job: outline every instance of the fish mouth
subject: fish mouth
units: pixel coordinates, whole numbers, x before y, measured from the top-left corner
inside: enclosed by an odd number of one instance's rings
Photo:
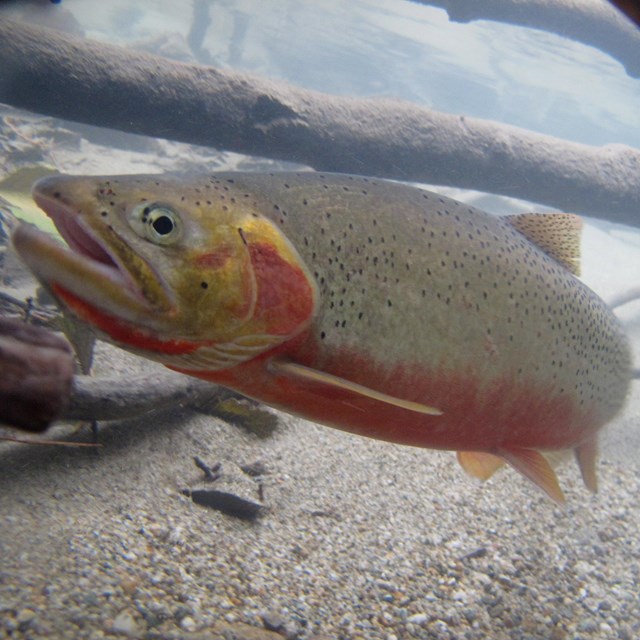
[[[102,241],[76,211],[64,202],[44,192],[37,182],[33,192],[33,198],[38,205],[52,220],[68,247],[50,235],[29,224],[22,223],[12,232],[12,243],[23,261],[41,282],[68,306],[71,299],[79,300],[85,305],[124,320],[136,323],[143,319],[147,321],[158,308],[146,296],[130,272],[106,242]],[[112,238],[133,254],[132,250],[114,233]]]

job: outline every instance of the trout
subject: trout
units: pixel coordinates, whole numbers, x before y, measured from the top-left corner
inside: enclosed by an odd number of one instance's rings
[[[153,175],[100,177],[52,176],[35,183],[34,200],[52,219],[68,247],[32,226],[23,224],[13,233],[13,245],[29,268],[66,308],[113,343],[186,374],[209,380],[292,414],[353,433],[402,444],[456,451],[464,470],[484,480],[507,462],[558,502],[565,500],[547,454],[573,449],[587,488],[596,490],[597,432],[622,408],[630,380],[630,351],[624,332],[607,305],[577,278],[581,219],[571,214],[525,214],[500,218],[430,191],[382,180],[338,174],[229,172],[203,176]]]

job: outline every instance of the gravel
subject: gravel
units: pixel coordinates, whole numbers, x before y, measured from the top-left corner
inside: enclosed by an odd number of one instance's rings
[[[640,549],[637,502],[640,481],[639,466],[603,459],[600,464],[601,492],[595,497],[586,492],[572,463],[559,470],[570,503],[559,509],[513,472],[506,469],[482,487],[464,476],[451,454],[391,445],[345,434],[283,415],[274,436],[265,440],[208,415],[172,412],[102,426],[99,450],[35,447],[7,443],[0,448],[0,507],[2,515],[0,586],[0,636],[33,638],[98,638],[111,635],[136,638],[192,637],[223,624],[244,624],[288,638],[423,638],[632,638],[640,636],[640,611],[637,594]],[[181,490],[202,482],[202,473],[193,463],[194,457],[234,469],[260,463],[266,511],[254,521],[246,521],[194,504]],[[124,371],[151,366],[102,346],[98,365]],[[627,413],[609,429],[618,432],[630,427]]]

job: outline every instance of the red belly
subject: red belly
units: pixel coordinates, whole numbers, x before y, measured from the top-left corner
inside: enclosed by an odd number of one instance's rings
[[[440,409],[444,413],[439,416],[427,415],[395,406],[322,383],[303,381],[284,375],[270,373],[266,356],[227,370],[212,372],[185,372],[236,390],[243,394],[290,413],[343,430],[374,438],[408,445],[452,450],[487,451],[515,447],[549,450],[573,447],[591,436],[605,421],[598,416],[597,407],[579,408],[571,395],[556,393],[552,385],[535,385],[511,372],[496,378],[488,386],[469,372],[431,371],[417,365],[397,365],[390,370],[365,357],[345,353],[322,361],[322,370],[394,396]],[[297,354],[296,361],[311,367],[315,364]]]

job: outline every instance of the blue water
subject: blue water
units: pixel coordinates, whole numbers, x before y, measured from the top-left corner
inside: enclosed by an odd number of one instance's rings
[[[382,96],[404,99],[439,110],[500,121],[571,140],[597,145],[619,143],[640,147],[640,80],[628,77],[621,63],[595,48],[541,31],[488,21],[463,24],[450,22],[444,10],[400,0],[355,0],[350,2],[302,0],[263,3],[259,0],[228,0],[209,4],[211,21],[202,47],[213,64],[255,72],[328,93],[358,96]],[[63,7],[77,18],[90,37],[134,45],[166,33],[185,40],[191,25],[190,5],[167,0],[132,4],[123,0],[106,3],[93,3],[82,0],[65,0]]]

